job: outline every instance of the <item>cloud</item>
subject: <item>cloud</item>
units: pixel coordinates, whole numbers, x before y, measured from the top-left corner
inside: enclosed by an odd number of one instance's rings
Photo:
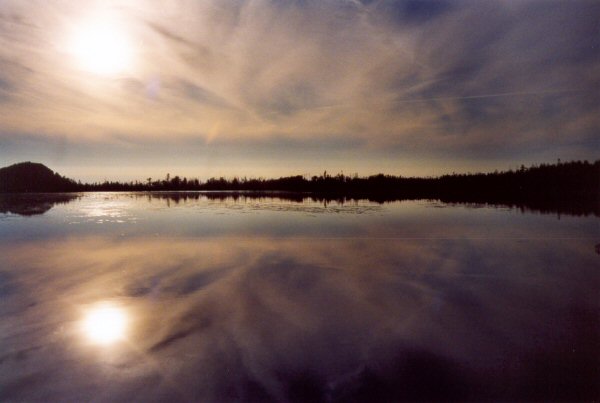
[[[596,108],[600,100],[595,89],[600,86],[597,28],[594,18],[600,11],[597,1],[559,2],[375,1],[174,1],[157,8],[141,2],[113,5],[108,8],[126,23],[127,31],[137,46],[135,68],[120,77],[99,77],[78,70],[64,46],[69,28],[104,6],[91,2],[89,7],[76,8],[59,4],[34,6],[16,2],[4,2],[0,27],[3,37],[0,59],[8,67],[0,73],[0,112],[4,117],[0,130],[5,133],[31,133],[109,143],[116,132],[140,145],[167,138],[174,144],[192,139],[234,141],[323,141],[323,147],[334,138],[357,138],[355,152],[363,152],[366,159],[377,159],[380,152],[407,153],[425,158],[483,159],[516,156],[529,159],[548,155],[563,154],[588,158],[598,152],[598,144],[591,141],[599,124]],[[294,155],[290,149],[282,158]]]

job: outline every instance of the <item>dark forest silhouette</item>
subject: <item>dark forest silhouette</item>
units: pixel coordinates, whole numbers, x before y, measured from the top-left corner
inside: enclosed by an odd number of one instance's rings
[[[0,192],[59,192],[112,191],[192,191],[229,192],[225,194],[212,193],[211,198],[232,197],[243,194],[247,197],[265,197],[277,192],[277,197],[300,201],[308,197],[317,200],[327,201],[336,200],[342,202],[349,200],[364,199],[376,202],[423,199],[438,200],[448,203],[468,203],[501,205],[543,212],[582,215],[594,214],[600,217],[600,160],[593,162],[580,161],[542,165],[501,172],[469,174],[454,174],[428,178],[407,177],[379,174],[366,177],[341,175],[331,175],[326,172],[319,176],[305,177],[299,175],[274,179],[222,178],[212,178],[204,182],[197,179],[166,175],[165,179],[157,180],[148,179],[144,182],[108,182],[84,184],[60,176],[41,164],[23,163],[0,169]]]

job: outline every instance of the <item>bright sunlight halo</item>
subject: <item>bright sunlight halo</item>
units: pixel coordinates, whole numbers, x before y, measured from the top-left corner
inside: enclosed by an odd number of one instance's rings
[[[133,49],[124,30],[116,22],[109,19],[99,19],[81,25],[71,33],[71,39],[69,49],[76,59],[81,68],[90,72],[102,75],[111,75],[121,73],[127,70],[131,67],[133,55]]]
[[[83,323],[83,329],[87,337],[93,342],[100,344],[110,344],[119,340],[125,336],[126,324],[126,316],[123,310],[117,307],[108,305],[103,305],[90,309],[86,314]]]

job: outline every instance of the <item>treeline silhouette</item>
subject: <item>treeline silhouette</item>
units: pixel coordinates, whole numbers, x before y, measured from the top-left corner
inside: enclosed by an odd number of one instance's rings
[[[529,209],[544,212],[561,212],[579,215],[595,214],[600,216],[600,160],[593,163],[586,161],[559,162],[555,164],[544,164],[501,172],[483,173],[454,174],[428,178],[406,177],[381,174],[364,177],[339,174],[331,175],[326,172],[319,176],[306,177],[299,175],[275,179],[253,178],[212,178],[204,182],[177,176],[156,180],[149,178],[144,182],[108,182],[80,185],[80,190],[87,191],[178,191],[182,190],[244,192],[261,192],[266,195],[270,192],[288,192],[284,197],[294,199],[302,198],[292,193],[309,193],[314,200],[325,200],[366,199],[377,202],[407,199],[435,199],[450,203],[479,203],[498,204]]]
[[[366,177],[348,176],[341,173],[334,175],[325,172],[321,175],[309,177],[298,175],[275,179],[253,178],[211,178],[204,182],[198,179],[166,175],[165,179],[128,182],[109,182],[85,184],[62,177],[40,164],[24,163],[0,169],[0,191],[8,192],[65,191],[199,191],[226,191],[229,195],[216,197],[230,197],[232,193],[252,192],[255,197],[279,191],[278,196],[298,200],[310,195],[314,200],[337,200],[366,199],[377,202],[410,199],[429,199],[452,203],[468,203],[504,205],[543,212],[554,212],[581,215],[594,214],[600,217],[600,159],[592,163],[585,161],[558,162],[554,164],[544,164],[501,172],[456,174],[425,178],[396,176],[381,174]]]

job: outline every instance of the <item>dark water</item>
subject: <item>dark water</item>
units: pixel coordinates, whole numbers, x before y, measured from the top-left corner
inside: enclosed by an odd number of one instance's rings
[[[220,197],[97,193],[84,195],[26,196],[0,202],[0,401],[374,401],[509,400],[578,401],[600,399],[598,386],[600,349],[600,256],[595,248],[600,241],[599,218],[534,214],[503,208],[450,205],[425,201],[378,204],[373,202],[331,203],[271,197],[233,199]],[[94,324],[94,312],[113,312]]]

